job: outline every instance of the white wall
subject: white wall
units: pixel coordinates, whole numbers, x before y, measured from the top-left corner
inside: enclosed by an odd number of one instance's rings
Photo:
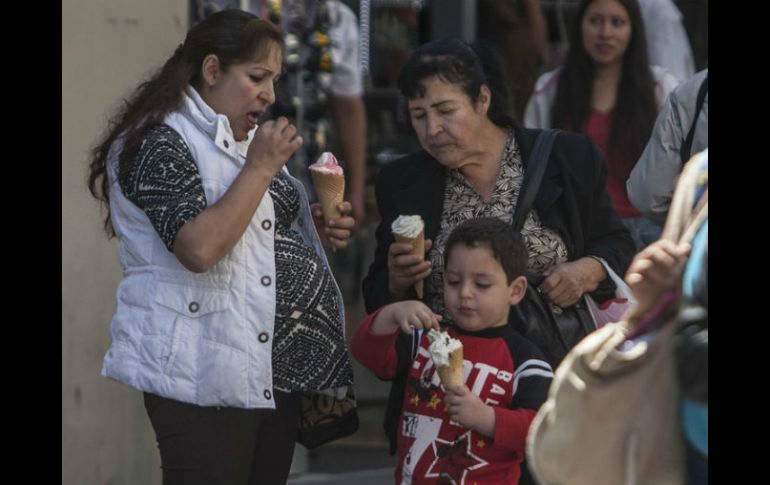
[[[160,463],[153,433],[143,408],[141,393],[100,376],[102,359],[109,344],[109,322],[114,310],[115,287],[120,277],[116,241],[107,239],[101,228],[103,213],[86,188],[87,152],[106,125],[106,119],[119,100],[165,60],[183,39],[188,26],[188,0],[64,0],[62,6],[62,484],[88,485],[93,484],[160,484]]]

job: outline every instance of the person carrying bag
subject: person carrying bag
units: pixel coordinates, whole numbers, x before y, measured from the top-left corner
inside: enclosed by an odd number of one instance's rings
[[[555,369],[570,349],[576,345],[580,340],[607,321],[607,314],[622,314],[631,304],[633,299],[627,286],[603,260],[596,258],[602,263],[609,276],[617,286],[616,297],[599,306],[587,293],[576,304],[563,308],[555,305],[540,288],[545,279],[545,275],[527,272],[528,283],[525,297],[516,305],[511,308],[509,321],[517,331],[537,345],[544,353],[550,363]],[[551,129],[542,131],[536,140],[525,174],[525,178],[513,216],[512,225],[514,231],[521,232],[527,215],[532,208],[547,166],[553,143],[561,130]]]
[[[681,270],[685,264],[690,242],[708,217],[708,192],[698,180],[703,177],[702,164],[691,163],[686,167],[678,184],[664,231],[657,247],[675,247],[676,271],[670,272],[676,279],[672,289],[661,284],[648,286],[648,294],[629,309],[622,321],[608,324],[585,338],[569,352],[557,370],[547,400],[533,421],[527,440],[527,462],[539,484],[602,485],[631,484],[683,484],[685,479],[684,442],[679,420],[680,388],[677,373],[677,336],[684,325],[680,315]],[[626,279],[637,288],[642,288],[639,278],[634,278],[635,260]]]

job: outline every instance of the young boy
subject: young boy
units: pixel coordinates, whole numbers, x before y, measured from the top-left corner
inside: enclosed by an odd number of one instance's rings
[[[497,219],[483,218],[468,221],[458,226],[447,239],[445,250],[444,302],[450,319],[448,333],[463,344],[463,384],[443,388],[428,350],[428,329],[438,329],[441,318],[420,301],[403,301],[384,306],[365,318],[352,338],[352,354],[381,379],[393,379],[398,369],[405,369],[409,372],[398,432],[398,463],[395,473],[396,484],[518,484],[527,432],[539,406],[545,401],[553,373],[541,352],[507,323],[509,309],[523,298],[527,283],[524,273],[527,260],[527,250],[520,236],[512,231],[509,225]],[[416,329],[425,330],[411,366],[398,361],[395,344],[399,331],[411,334]]]

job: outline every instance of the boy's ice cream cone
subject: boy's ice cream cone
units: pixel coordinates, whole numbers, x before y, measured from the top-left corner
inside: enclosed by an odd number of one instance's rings
[[[464,381],[463,378],[463,348],[460,347],[449,354],[449,365],[437,366],[437,371],[441,380],[442,384],[446,387],[450,385],[462,385]]]
[[[435,329],[431,329],[427,335],[431,343],[428,350],[436,367],[442,384],[446,387],[450,385],[461,385],[464,383],[463,374],[463,347],[461,342],[457,339],[452,338],[448,333],[436,331]]]
[[[391,228],[396,242],[401,243],[411,243],[413,248],[410,254],[414,255],[418,255],[423,259],[425,255],[424,224],[420,215],[408,216],[401,215],[392,224]],[[414,284],[418,298],[422,299],[423,295],[423,279]]]
[[[315,190],[322,207],[324,219],[327,224],[329,220],[339,218],[341,214],[338,209],[338,205],[344,200],[345,180],[343,170],[332,153],[328,152],[324,152],[315,163],[309,166]]]

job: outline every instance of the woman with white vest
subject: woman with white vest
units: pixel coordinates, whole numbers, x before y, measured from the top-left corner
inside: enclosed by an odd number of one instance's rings
[[[117,309],[111,324],[112,344],[105,357],[102,374],[144,392],[145,406],[158,440],[165,484],[284,484],[290,467],[300,416],[301,395],[321,392],[341,398],[352,384],[352,372],[345,345],[343,300],[328,265],[323,248],[345,249],[354,223],[348,201],[338,205],[342,216],[324,224],[319,206],[310,207],[303,186],[283,166],[302,143],[295,127],[284,118],[256,123],[275,98],[273,85],[282,72],[283,48],[282,33],[273,24],[237,9],[215,13],[193,28],[163,67],[128,98],[93,151],[89,174],[90,193],[110,206],[104,229],[119,239],[119,258],[125,272],[117,290]]]

